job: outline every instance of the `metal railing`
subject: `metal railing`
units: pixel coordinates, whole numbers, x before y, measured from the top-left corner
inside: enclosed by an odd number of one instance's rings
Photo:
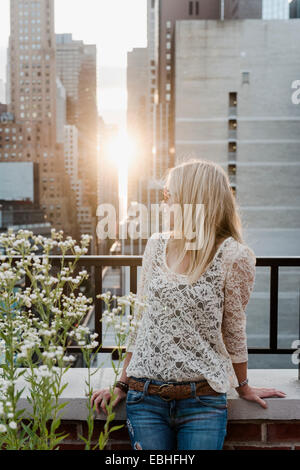
[[[130,273],[129,287],[131,292],[136,293],[137,287],[137,268],[142,265],[142,256],[127,256],[83,256],[77,262],[77,267],[93,268],[94,299],[94,331],[98,334],[99,341],[102,342],[102,323],[101,321],[104,303],[101,299],[97,299],[97,295],[103,293],[103,268],[108,267],[129,267]],[[249,348],[249,354],[292,354],[295,350],[291,348],[278,348],[278,306],[279,268],[284,267],[300,267],[300,257],[294,257],[257,257],[256,267],[266,267],[270,268],[270,280],[269,291],[270,295],[269,328],[269,347],[265,348]],[[60,267],[62,256],[50,256],[49,258],[54,266]],[[114,345],[102,346],[99,353],[111,353],[115,349]],[[75,261],[75,256],[64,256],[65,263]],[[69,346],[69,350],[73,352],[79,352],[80,348],[73,346]],[[29,280],[26,276],[25,281],[25,286],[29,287]],[[14,259],[19,259],[19,256]]]

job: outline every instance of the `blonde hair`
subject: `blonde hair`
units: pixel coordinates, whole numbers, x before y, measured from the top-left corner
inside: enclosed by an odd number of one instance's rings
[[[173,203],[179,205],[182,213],[184,212],[184,205],[189,204],[192,209],[184,219],[178,219],[178,215],[174,211],[174,226],[181,227],[181,237],[175,242],[177,260],[175,264],[175,269],[180,264],[189,249],[190,255],[190,263],[184,274],[187,275],[190,283],[196,282],[206,270],[215,256],[218,244],[230,236],[239,242],[243,243],[241,222],[236,202],[227,175],[220,165],[210,161],[191,159],[169,170],[166,179],[166,187],[170,194]],[[195,235],[196,239],[202,235],[202,247],[198,249],[185,248],[191,240],[187,240],[183,225],[188,225]],[[197,204],[202,204],[204,212],[203,217],[195,210]]]

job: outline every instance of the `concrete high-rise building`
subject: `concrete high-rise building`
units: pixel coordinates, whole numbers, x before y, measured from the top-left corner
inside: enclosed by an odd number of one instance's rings
[[[228,172],[241,209],[248,239],[259,255],[294,255],[300,252],[300,194],[299,190],[300,170],[300,106],[293,104],[291,84],[298,74],[300,31],[299,21],[246,21],[232,22],[177,22],[176,31],[176,163],[191,157],[208,159],[220,163]]]
[[[57,111],[56,65],[54,25],[54,0],[11,0],[10,6],[11,34],[9,40],[8,60],[9,82],[9,105],[8,109],[15,117],[14,122],[7,124],[0,129],[7,136],[7,143],[0,153],[0,159],[26,161],[31,161],[39,163],[41,204],[53,226],[73,236],[77,235],[75,206],[72,202],[73,198],[69,179],[64,169],[63,146],[57,143],[56,119]]]
[[[191,157],[208,159],[220,163],[229,174],[232,186],[236,189],[236,196],[242,217],[245,240],[258,256],[287,256],[300,255],[300,106],[292,103],[292,83],[298,75],[299,63],[300,21],[262,20],[235,21],[177,22],[176,29],[176,130],[175,136],[176,164]],[[278,306],[279,342],[280,347],[290,347],[297,334],[299,323],[299,269],[281,267],[279,271],[279,302]],[[247,309],[247,336],[249,347],[266,347],[269,339],[269,305],[270,269],[257,267],[255,288]],[[249,367],[292,367],[289,358],[265,356],[259,358],[255,356],[250,358]]]
[[[137,157],[130,163],[128,175],[128,202],[137,201],[139,198],[138,192],[139,186],[139,181],[146,178],[149,174],[150,170],[149,153],[149,146],[148,123],[147,118],[149,114],[147,105],[148,97],[148,48],[136,48],[127,53],[127,92],[128,96],[127,105],[127,131],[129,135],[134,141],[137,153]]]
[[[149,60],[148,66],[152,77],[150,92],[152,108],[152,139],[153,161],[152,181],[159,180],[165,176],[167,169],[173,166],[175,156],[174,133],[174,121],[175,99],[174,93],[175,81],[174,71],[175,67],[175,55],[176,51],[175,32],[176,22],[182,20],[225,20],[250,18],[259,19],[262,15],[262,0],[206,0],[200,1],[178,0],[148,0],[148,32],[151,36],[150,38],[148,34]],[[151,191],[150,201],[159,202],[155,182]]]
[[[287,0],[263,0],[263,19],[289,19],[289,1]]]
[[[79,167],[80,163],[79,158],[79,139],[77,127],[73,125],[66,125],[64,128],[64,145],[65,167],[66,171],[70,177],[72,189],[76,196],[76,210],[81,234],[91,234],[94,238],[94,229],[91,223],[93,216],[90,206],[84,204],[83,182],[79,176]]]
[[[84,51],[84,45],[83,41],[73,39],[72,34],[67,33],[65,34],[56,34],[56,50],[57,70],[57,74],[66,89],[67,97],[67,122],[71,125],[73,124],[78,126],[79,106],[79,80]]]
[[[67,121],[68,125],[75,125],[78,131],[78,178],[81,180],[77,182],[81,189],[82,205],[86,208],[82,217],[83,225],[80,229],[82,233],[92,233],[95,240],[96,232],[97,187],[98,153],[97,147],[98,139],[97,83],[97,50],[95,45],[88,45],[79,40],[73,40],[72,34],[57,34],[56,39],[57,61],[57,73],[66,90],[67,98]],[[91,252],[95,252],[94,240],[91,245]],[[87,210],[89,214],[89,220],[87,214]]]

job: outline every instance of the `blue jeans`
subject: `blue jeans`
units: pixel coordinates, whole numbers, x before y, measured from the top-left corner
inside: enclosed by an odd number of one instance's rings
[[[196,396],[195,389],[195,383],[191,382],[192,398],[167,401],[157,395],[149,395],[147,390],[150,383],[160,385],[164,383],[160,381],[132,377],[145,383],[143,391],[129,390],[126,399],[127,425],[133,449],[154,450],[221,450],[226,436],[227,416],[227,394],[223,393],[217,396],[211,395]]]

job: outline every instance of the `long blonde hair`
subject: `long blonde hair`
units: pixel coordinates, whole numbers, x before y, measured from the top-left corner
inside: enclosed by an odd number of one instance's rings
[[[198,249],[189,249],[191,262],[184,273],[187,275],[190,283],[196,282],[206,270],[215,256],[218,244],[230,236],[242,243],[242,227],[237,205],[227,175],[220,165],[210,161],[191,159],[169,170],[166,177],[165,186],[169,192],[174,203],[179,205],[182,213],[184,212],[184,205],[189,204],[192,209],[188,214],[188,222],[184,216],[184,223],[190,225],[196,238],[200,236],[200,228],[202,231],[202,247]],[[177,259],[175,266],[179,266],[187,251],[187,241],[184,230],[182,217],[180,221],[174,211],[174,226],[181,226],[182,236],[176,242],[176,255]],[[195,210],[197,204],[203,204],[204,218],[200,220],[200,216]]]

